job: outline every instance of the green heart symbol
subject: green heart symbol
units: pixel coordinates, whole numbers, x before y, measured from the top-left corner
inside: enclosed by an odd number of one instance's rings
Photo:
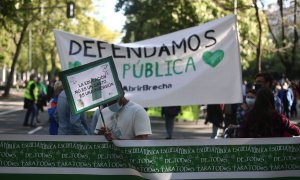
[[[69,65],[69,69],[80,66],[81,64],[81,62],[77,61],[73,61],[75,62],[69,62],[68,67]]]
[[[209,65],[214,68],[215,67],[221,62],[224,56],[224,51],[222,50],[216,50],[215,52],[207,51],[203,53],[202,57],[205,63]]]

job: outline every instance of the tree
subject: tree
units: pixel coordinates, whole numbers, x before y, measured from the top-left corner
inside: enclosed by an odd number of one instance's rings
[[[198,25],[200,21],[196,13],[195,7],[192,3],[196,1],[178,0],[167,1],[163,0],[151,0],[147,1],[141,0],[119,0],[116,6],[116,11],[124,10],[124,14],[127,18],[127,22],[125,23],[124,30],[126,30],[125,36],[123,38],[123,42],[130,42],[137,41],[165,34],[186,28]]]
[[[257,0],[253,0],[253,4],[255,9],[255,15],[257,20],[259,32],[258,37],[258,42],[256,50],[256,63],[257,61],[256,66],[257,72],[261,72],[262,68],[261,67],[261,62],[262,46],[262,24],[261,19],[259,13],[259,9],[257,4]]]
[[[13,59],[10,71],[5,89],[4,96],[8,96],[10,91],[11,81],[12,83],[13,76],[18,59],[21,51],[22,45],[25,35],[26,32],[29,25],[37,16],[37,12],[30,13],[26,13],[25,10],[31,7],[31,3],[27,0],[23,4],[19,3],[15,4],[15,1],[3,0],[0,5],[0,12],[1,16],[0,17],[0,21],[5,30],[9,33],[10,37],[12,38],[15,45],[16,46],[15,51],[13,54]],[[24,11],[19,13],[17,10],[16,5],[19,5],[22,11],[24,7]]]
[[[26,51],[22,51],[23,46],[31,47],[33,52],[32,67],[36,73],[42,73],[44,77],[49,70],[51,71],[50,80],[54,76],[55,72],[58,67],[57,58],[53,33],[53,29],[61,29],[70,32],[97,38],[101,37],[101,40],[105,40],[111,42],[120,36],[120,33],[111,31],[105,27],[102,23],[87,15],[87,12],[93,11],[93,4],[91,0],[81,1],[76,1],[76,17],[72,19],[68,19],[66,16],[66,2],[57,0],[50,1],[32,0],[13,0],[2,0],[0,3],[0,22],[1,24],[0,31],[7,33],[9,38],[4,39],[1,35],[0,42],[6,49],[4,50],[0,49],[0,51],[5,51],[5,55],[0,56],[0,61],[4,64],[10,63],[10,58],[7,54],[13,55],[9,76],[5,88],[4,96],[8,96],[9,94],[14,72],[17,68],[22,71],[28,71],[30,67],[28,61],[26,54]],[[29,25],[31,26],[32,38],[32,45],[28,44],[29,37],[27,35]],[[12,41],[16,47],[10,48]]]
[[[271,13],[267,11],[264,11],[267,20],[269,32],[270,32],[271,38],[275,45],[275,50],[272,50],[275,52],[281,63],[284,67],[286,76],[290,78],[297,76],[296,74],[300,74],[297,71],[296,63],[299,56],[299,36],[298,34],[299,24],[297,24],[297,9],[299,5],[299,2],[290,0],[287,5],[281,0],[277,0],[277,6],[279,7],[279,11],[273,11],[276,13]],[[277,23],[271,23],[273,22],[279,22]]]

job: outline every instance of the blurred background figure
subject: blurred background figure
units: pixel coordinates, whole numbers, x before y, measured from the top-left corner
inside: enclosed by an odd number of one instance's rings
[[[56,111],[58,99],[58,95],[60,94],[63,89],[63,86],[61,81],[56,81],[54,85],[54,97],[50,100],[48,108],[49,122],[50,120],[49,133],[51,135],[57,135],[58,131],[58,119]]]
[[[218,104],[211,104],[207,105],[207,114],[205,123],[209,122],[213,124],[212,128],[212,132],[211,137],[213,139],[217,139],[217,138],[219,134],[219,130],[221,127],[221,129],[223,128],[222,124],[224,120],[223,114],[222,110],[223,111],[222,105]]]
[[[280,98],[283,105],[283,111],[286,117],[288,118],[290,117],[290,113],[294,98],[293,92],[291,88],[289,87],[290,83],[288,80],[284,80],[283,82],[282,80],[281,88],[278,93],[278,97]]]
[[[167,139],[172,139],[172,137],[174,126],[174,122],[176,117],[181,111],[181,107],[179,106],[169,106],[167,107],[162,107],[162,113],[161,111],[163,118],[164,116],[165,122],[165,126],[167,134],[166,140]]]
[[[37,86],[39,91],[37,105],[37,110],[38,108],[36,118],[38,123],[40,122],[39,117],[39,111],[44,112],[44,106],[47,106],[47,90],[45,85],[42,81],[41,83],[41,80],[39,76],[37,79]]]
[[[291,83],[291,88],[294,96],[293,101],[291,108],[291,118],[297,118],[298,116],[297,110],[297,106],[299,95],[299,89],[296,83],[294,82]]]
[[[31,127],[36,127],[36,122],[37,106],[36,106],[38,99],[38,95],[39,91],[38,87],[36,83],[37,82],[37,78],[35,74],[30,75],[30,79],[27,84],[26,87],[24,94],[24,108],[27,109],[23,125],[26,126],[28,126],[28,121],[31,114],[31,119],[30,123]]]

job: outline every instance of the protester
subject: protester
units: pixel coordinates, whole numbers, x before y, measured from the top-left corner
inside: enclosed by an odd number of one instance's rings
[[[223,119],[222,105],[218,104],[211,104],[207,105],[207,111],[206,122],[211,122],[213,124],[211,138],[216,140],[219,134],[219,128],[223,128],[222,125],[224,118]]]
[[[241,104],[237,107],[236,118],[236,123],[232,124],[229,125],[225,130],[224,134],[224,138],[234,138],[238,137],[240,125],[241,125],[245,114],[252,108],[255,102],[256,94],[255,95],[255,90],[251,89],[247,91],[245,98],[245,102]]]
[[[87,124],[87,118],[84,112],[77,115],[73,115],[70,109],[70,108],[65,91],[64,90],[59,94],[57,104],[57,112],[59,124],[58,130],[58,134],[61,135],[88,135],[90,134],[90,130]]]
[[[26,126],[28,126],[28,121],[31,114],[31,119],[30,123],[31,127],[36,127],[36,120],[37,108],[36,104],[38,99],[38,88],[36,83],[37,81],[37,77],[34,75],[36,74],[32,74],[28,83],[27,83],[24,95],[24,108],[27,109],[23,125]]]
[[[37,110],[38,108],[36,118],[38,123],[40,122],[39,119],[39,111],[44,112],[44,106],[47,106],[47,90],[45,84],[42,82],[41,81],[40,77],[38,77],[37,82],[37,86],[39,90],[38,97],[37,106]]]
[[[297,118],[298,114],[297,113],[297,106],[299,95],[297,84],[294,82],[291,83],[291,88],[293,92],[293,94],[294,96],[292,105],[291,110],[291,117],[293,117]]]
[[[283,137],[300,136],[300,129],[296,125],[292,124],[288,118],[282,114],[278,113],[275,108],[274,103],[274,96],[272,92],[269,88],[259,88],[259,90],[257,93],[255,103],[253,107],[249,112],[245,114],[245,117],[242,123],[240,128],[239,137],[244,138],[251,138],[274,137]]]
[[[138,104],[134,102],[128,100],[124,97],[125,93],[123,92],[122,97],[116,100],[109,103],[107,108],[105,108],[101,111],[103,115],[103,120],[101,116],[102,115],[98,116],[98,121],[96,127],[95,134],[105,134],[106,139],[110,141],[116,139],[140,139],[138,140],[148,139],[148,135],[152,135],[150,120],[144,108]],[[102,123],[104,118],[105,125]]]
[[[255,90],[257,93],[259,89],[263,87],[269,88],[274,93],[276,92],[274,91],[273,90],[273,78],[270,74],[265,72],[260,72],[262,73],[258,73],[255,78]],[[283,106],[281,101],[279,97],[275,95],[274,96],[274,105],[277,112],[282,113],[283,111]]]
[[[52,135],[57,135],[58,131],[58,119],[56,111],[58,99],[59,94],[60,94],[63,89],[63,86],[61,81],[56,81],[54,85],[54,97],[50,100],[49,105],[48,112],[50,124],[49,129],[49,134]]]
[[[54,80],[48,81],[47,82],[47,99],[48,103],[53,97],[55,97],[54,89],[54,85],[56,81],[55,78]]]
[[[236,116],[238,104],[224,104],[224,111],[223,109],[224,117],[224,129],[225,129],[231,124],[236,124]]]
[[[169,106],[167,107],[162,107],[162,116],[164,117],[165,121],[165,126],[167,134],[166,140],[167,139],[172,139],[173,130],[174,126],[174,122],[176,117],[181,111],[181,107],[179,106]]]
[[[289,86],[289,81],[285,80],[284,80],[281,85],[281,88],[278,93],[278,97],[280,98],[283,105],[284,113],[287,118],[291,117],[290,116],[290,113],[293,102],[294,97],[292,89]]]

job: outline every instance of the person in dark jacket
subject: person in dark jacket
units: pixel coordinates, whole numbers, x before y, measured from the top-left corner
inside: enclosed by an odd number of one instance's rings
[[[167,135],[166,139],[172,139],[172,137],[174,126],[174,122],[176,117],[181,111],[181,107],[179,106],[169,106],[167,107],[162,107],[162,116],[164,117],[165,121],[165,125],[167,133]]]
[[[207,106],[207,111],[206,122],[211,122],[213,124],[211,138],[213,139],[217,139],[219,132],[220,127],[222,130],[223,126],[222,126],[224,119],[223,114],[222,105],[218,104],[210,104],[208,105]]]

